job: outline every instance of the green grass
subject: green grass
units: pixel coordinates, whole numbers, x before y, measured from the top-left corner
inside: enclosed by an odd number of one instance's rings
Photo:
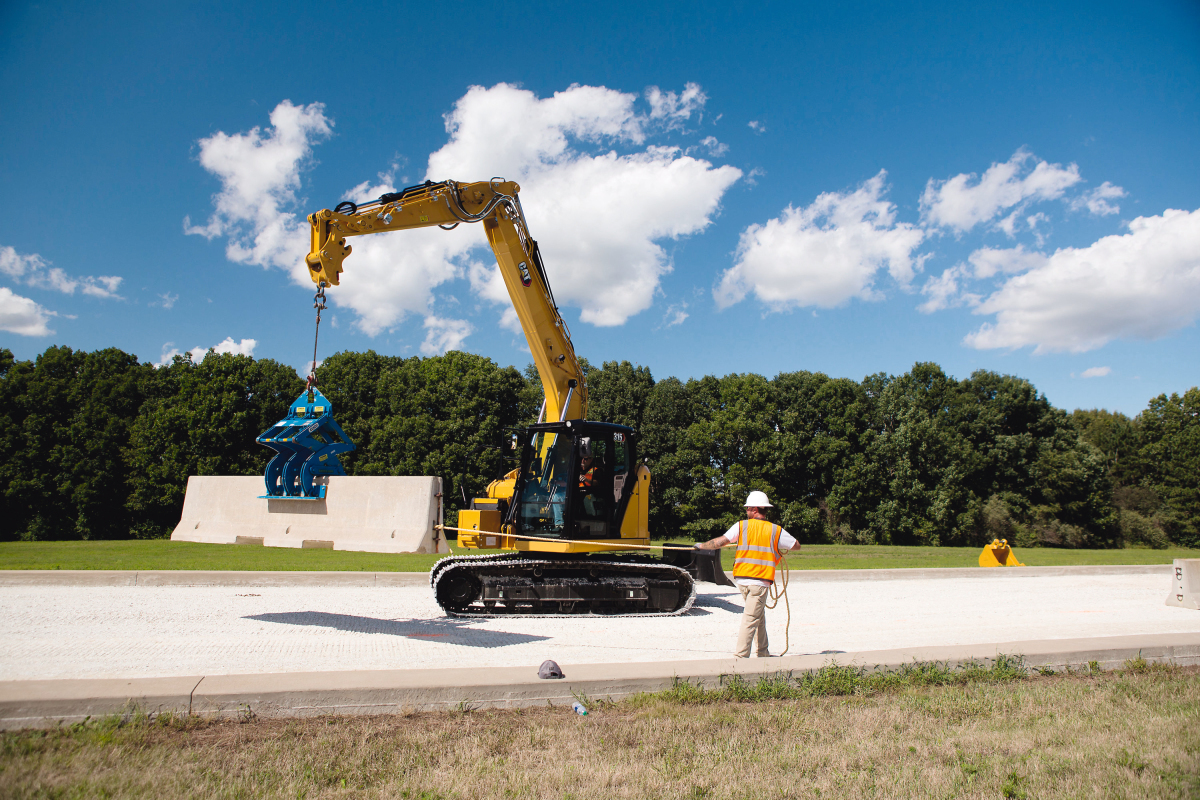
[[[1026,679],[1033,673],[1025,664],[1023,656],[999,655],[990,662],[974,661],[955,666],[940,662],[914,662],[892,670],[881,670],[860,666],[831,665],[797,675],[782,672],[760,677],[755,683],[739,675],[725,676],[720,686],[710,689],[678,678],[670,689],[660,692],[635,695],[624,702],[637,706],[661,701],[685,705],[725,702],[761,702],[819,697],[866,696],[907,688],[937,686],[962,686],[980,683],[1002,683]],[[1125,664],[1126,672],[1141,674],[1168,669],[1162,665],[1147,662],[1140,657]],[[1082,674],[1094,675],[1099,671],[1097,667],[1082,670]],[[597,705],[594,700],[584,705]]]
[[[218,545],[160,540],[129,540],[123,541],[26,542],[0,543],[0,569],[127,570],[196,570],[424,572],[442,555],[367,553],[313,549],[281,548],[246,545]]]
[[[803,545],[799,552],[786,557],[791,569],[813,570],[826,569],[875,569],[977,567],[981,549],[974,547],[942,547],[863,545]],[[1200,550],[1177,548],[1158,550],[1136,548],[1099,550],[1043,548],[1014,548],[1019,561],[1027,566],[1124,565],[1168,564],[1178,558],[1200,558]],[[732,569],[733,553],[726,550],[722,557],[727,570]]]
[[[0,543],[0,569],[21,570],[52,569],[149,570],[202,570],[424,572],[442,555],[389,554],[234,545],[215,545],[157,540],[129,540],[123,541],[21,542]],[[806,545],[786,559],[788,568],[801,570],[977,567],[979,548],[873,546],[869,545]],[[1166,564],[1177,558],[1200,558],[1200,550],[1168,549],[1079,550],[1030,548],[1017,550],[1017,557],[1028,566]],[[727,548],[722,554],[724,569],[732,570],[734,552]]]
[[[334,797],[487,800],[491,798],[679,798],[733,800],[750,797],[819,798],[1099,798],[1200,798],[1200,669],[1137,662],[1110,673],[1093,666],[1066,674],[1031,673],[1013,657],[959,668],[921,662],[885,674],[833,666],[805,676],[779,676],[754,683],[736,680],[710,690],[691,684],[613,702],[587,699],[590,715],[580,718],[562,703],[540,708],[472,710],[466,704],[453,711],[287,719],[260,718],[250,710],[234,719],[127,713],[44,730],[0,731],[0,796],[18,798]]]

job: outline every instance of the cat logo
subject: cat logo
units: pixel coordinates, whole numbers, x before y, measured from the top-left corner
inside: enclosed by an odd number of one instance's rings
[[[520,262],[518,266],[521,276],[522,283],[525,287],[529,287],[531,285],[532,279],[527,266],[526,262]]]

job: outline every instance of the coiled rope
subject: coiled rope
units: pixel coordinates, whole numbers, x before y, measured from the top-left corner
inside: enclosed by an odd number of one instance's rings
[[[786,565],[786,553],[781,553],[777,573],[783,574],[779,582],[773,582],[769,589],[770,603],[764,603],[765,609],[774,610],[781,597],[784,601],[787,617],[785,629],[785,649],[780,653],[780,657],[786,654],[790,648],[790,625],[791,621],[790,604],[787,598],[787,590],[789,579],[789,571]]]

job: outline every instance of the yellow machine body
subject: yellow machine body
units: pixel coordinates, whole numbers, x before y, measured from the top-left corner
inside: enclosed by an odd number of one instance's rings
[[[644,464],[637,467],[636,484],[622,520],[619,541],[596,543],[569,540],[545,541],[518,539],[502,526],[498,499],[511,496],[514,480],[510,477],[489,485],[489,498],[476,498],[473,502],[476,508],[460,510],[458,520],[458,546],[468,549],[502,549],[535,552],[574,553],[600,552],[627,549],[628,545],[649,546],[648,524],[650,471]]]
[[[1026,566],[1019,562],[1005,539],[996,539],[983,548],[978,560],[979,566],[983,567]]]

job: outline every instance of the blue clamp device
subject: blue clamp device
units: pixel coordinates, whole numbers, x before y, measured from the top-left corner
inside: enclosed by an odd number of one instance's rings
[[[357,449],[332,416],[331,402],[314,386],[301,394],[291,406],[288,416],[257,437],[256,441],[276,451],[264,473],[267,494],[261,497],[268,499],[318,500],[325,498],[327,486],[316,482],[319,476],[346,475],[337,455]]]

